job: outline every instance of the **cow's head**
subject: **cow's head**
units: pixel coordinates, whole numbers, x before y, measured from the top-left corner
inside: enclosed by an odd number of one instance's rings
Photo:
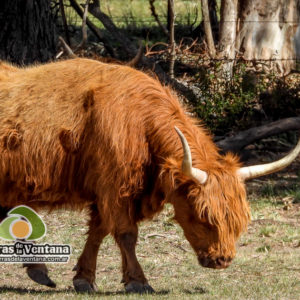
[[[300,153],[300,141],[294,151],[285,158],[277,162],[265,165],[254,166],[241,168],[237,158],[230,154],[218,157],[217,161],[211,162],[211,169],[205,171],[192,167],[192,160],[190,148],[186,139],[179,129],[175,128],[181,140],[184,154],[182,163],[172,159],[167,159],[163,169],[168,171],[168,181],[171,182],[171,187],[167,193],[167,200],[173,204],[175,211],[175,218],[183,229],[186,237],[197,254],[199,262],[203,267],[220,268],[227,268],[235,255],[235,244],[241,233],[246,230],[250,217],[249,205],[246,199],[246,195],[244,181],[247,179],[264,175],[280,170],[289,164]]]

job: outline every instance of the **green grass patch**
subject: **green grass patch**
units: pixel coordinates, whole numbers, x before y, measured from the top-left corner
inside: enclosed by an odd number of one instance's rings
[[[110,17],[117,26],[121,28],[132,27],[150,27],[157,26],[157,23],[151,13],[149,2],[148,0],[101,0],[101,10]],[[193,24],[199,24],[201,17],[201,9],[200,2],[196,0],[185,0],[183,1],[175,1],[176,24],[186,25],[189,26]],[[157,14],[160,20],[163,24],[167,24],[167,1],[160,0],[156,0],[154,4]],[[76,15],[72,8],[66,7],[66,14],[70,24],[81,26],[81,18]],[[98,28],[103,28],[103,24],[89,13],[89,17]]]

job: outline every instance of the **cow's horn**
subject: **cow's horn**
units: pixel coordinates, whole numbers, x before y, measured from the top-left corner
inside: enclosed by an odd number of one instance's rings
[[[204,184],[206,181],[208,176],[206,172],[199,169],[195,168],[192,167],[192,160],[190,148],[186,139],[182,132],[176,127],[175,128],[175,129],[179,136],[182,144],[184,155],[182,163],[182,172],[187,176],[195,180],[201,184]]]
[[[300,151],[300,138],[297,145],[288,155],[277,161],[270,163],[266,164],[243,167],[238,170],[238,175],[244,180],[245,180],[258,177],[269,174],[279,171],[284,168],[291,164],[294,159],[299,155]]]

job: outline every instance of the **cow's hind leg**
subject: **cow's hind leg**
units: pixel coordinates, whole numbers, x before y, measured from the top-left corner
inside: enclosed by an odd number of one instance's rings
[[[122,257],[122,263],[123,277],[122,282],[124,283],[126,292],[133,293],[152,293],[154,292],[153,288],[149,285],[147,280],[139,263],[136,256],[135,250],[137,239],[138,234],[138,230],[136,225],[129,225],[127,226],[122,226],[121,230],[116,229],[114,236],[117,243],[120,248],[121,253]]]
[[[53,288],[57,287],[56,286],[55,282],[54,282],[50,279],[48,275],[48,271],[47,266],[43,263],[37,264],[33,264],[25,263],[24,262],[23,267],[26,268],[26,272],[30,279],[31,279],[37,283]]]
[[[88,236],[83,252],[80,257],[74,269],[76,270],[76,274],[73,279],[74,288],[78,292],[95,292],[97,289],[95,282],[95,275],[96,271],[97,257],[100,245],[103,239],[109,232],[105,225],[101,220],[97,208],[91,208],[91,213],[89,225],[89,229]]]
[[[49,278],[48,274],[48,270],[45,264],[41,263],[42,264],[25,264],[25,262],[22,266],[26,268],[26,272],[30,279],[31,279],[37,283],[50,287],[54,288],[57,285]],[[0,205],[0,223],[6,216],[10,209],[9,208],[1,207]]]

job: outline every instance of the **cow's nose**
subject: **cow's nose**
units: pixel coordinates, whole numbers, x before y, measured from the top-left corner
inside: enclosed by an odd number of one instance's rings
[[[222,257],[217,258],[215,262],[216,262],[216,267],[219,268],[227,268],[230,264],[232,260],[232,258],[230,257],[226,258],[222,256]]]
[[[230,257],[226,258],[223,256],[217,258],[203,257],[198,257],[199,262],[203,267],[219,269],[227,268],[230,264],[232,260],[232,258]]]

